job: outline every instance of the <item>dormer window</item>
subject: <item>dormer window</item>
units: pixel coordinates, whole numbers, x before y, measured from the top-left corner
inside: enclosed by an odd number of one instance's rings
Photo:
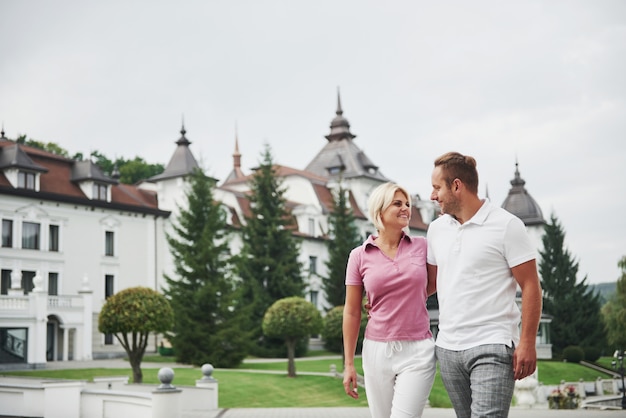
[[[22,171],[18,171],[18,188],[28,189],[31,190],[35,190],[36,186],[36,174],[32,172]]]
[[[117,180],[105,176],[100,168],[96,164],[89,160],[85,160],[81,161],[75,161],[72,170],[71,180],[78,185],[86,197],[93,200],[104,201],[106,202],[110,200],[111,194],[110,185],[118,184]]]
[[[107,199],[107,185],[103,184],[95,183],[93,185],[93,195],[92,199],[97,200],[102,200],[106,201]]]
[[[0,147],[0,172],[2,172],[12,187],[26,190],[39,191],[40,174],[48,172],[46,168],[34,162],[21,148],[19,144],[13,144],[6,146]]]

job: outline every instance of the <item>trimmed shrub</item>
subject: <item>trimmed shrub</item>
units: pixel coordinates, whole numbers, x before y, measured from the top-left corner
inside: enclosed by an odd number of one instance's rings
[[[584,360],[588,361],[593,362],[597,361],[601,356],[601,350],[597,347],[593,347],[589,346],[591,347],[585,347],[583,348],[584,354]]]
[[[585,357],[585,353],[581,347],[577,346],[566,346],[563,351],[563,359],[568,362],[575,363],[580,363]]]
[[[343,309],[343,305],[341,306],[337,306],[328,311],[325,317],[321,334],[324,342],[325,349],[329,351],[341,354],[343,349],[342,338],[343,340],[342,331]]]

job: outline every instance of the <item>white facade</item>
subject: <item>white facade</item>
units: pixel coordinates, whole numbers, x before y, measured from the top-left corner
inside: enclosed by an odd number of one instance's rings
[[[10,320],[20,309],[10,308],[10,301],[28,305],[27,312],[41,301],[25,295],[22,281],[23,275],[40,277],[40,293],[46,296],[43,305],[47,314],[43,319],[50,324],[47,352],[37,356],[36,364],[47,360],[90,359],[94,353],[119,352],[115,342],[105,345],[104,336],[97,332],[97,316],[106,298],[106,285],[112,293],[128,287],[141,286],[155,288],[159,281],[163,268],[160,264],[163,258],[156,256],[159,250],[163,251],[163,217],[140,215],[136,213],[57,202],[3,195],[0,214],[5,226],[12,223],[12,246],[0,248],[0,269],[6,277],[10,271],[11,284],[4,283],[5,293],[13,299],[0,298],[0,324],[4,327],[19,327],[25,320]],[[39,225],[38,249],[22,249],[22,233],[25,224]],[[51,229],[58,231],[58,246],[51,246]],[[33,344],[33,335],[29,332],[28,343]],[[87,323],[83,307],[89,310]],[[45,327],[42,347],[46,348]],[[107,248],[107,240],[112,247]]]

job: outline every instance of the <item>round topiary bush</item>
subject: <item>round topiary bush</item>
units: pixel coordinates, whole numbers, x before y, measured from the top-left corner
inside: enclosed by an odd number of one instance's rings
[[[585,354],[582,348],[578,346],[567,346],[563,351],[563,359],[568,362],[575,363],[579,363],[585,358]]]
[[[585,347],[583,348],[584,354],[584,360],[588,361],[593,362],[597,361],[601,356],[601,352],[600,348],[596,347],[588,346],[590,347]]]
[[[328,311],[325,317],[321,334],[324,342],[324,346],[326,350],[337,353],[342,353],[343,346],[342,343],[342,337],[343,305],[341,306],[337,306]]]

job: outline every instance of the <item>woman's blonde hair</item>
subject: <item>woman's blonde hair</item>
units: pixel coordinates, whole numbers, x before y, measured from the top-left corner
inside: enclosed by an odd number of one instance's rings
[[[410,195],[406,189],[393,182],[388,182],[383,184],[382,184],[373,190],[368,200],[368,213],[370,220],[378,231],[383,230],[384,226],[382,222],[381,213],[390,206],[394,198],[395,193],[399,191],[404,194],[410,205],[411,203]]]

